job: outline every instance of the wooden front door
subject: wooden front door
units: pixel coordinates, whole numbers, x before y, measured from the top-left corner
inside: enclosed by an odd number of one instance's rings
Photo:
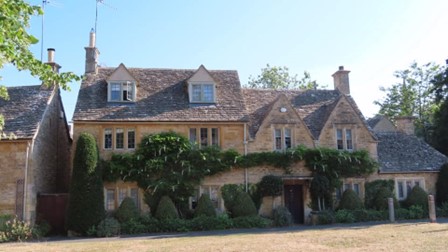
[[[302,185],[284,185],[284,195],[285,205],[291,213],[293,217],[294,223],[304,224],[304,217],[303,196],[303,190]]]

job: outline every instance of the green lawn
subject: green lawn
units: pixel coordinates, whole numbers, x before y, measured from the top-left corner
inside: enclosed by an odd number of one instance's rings
[[[0,251],[127,251],[141,252],[146,251],[448,251],[448,224],[428,223],[422,222],[420,223],[404,223],[357,226],[320,226],[315,228],[305,227],[299,227],[294,230],[266,230],[261,233],[254,232],[240,233],[235,234],[225,230],[219,235],[210,235],[206,233],[182,234],[170,236],[152,236],[128,238],[108,238],[56,241],[0,244]]]

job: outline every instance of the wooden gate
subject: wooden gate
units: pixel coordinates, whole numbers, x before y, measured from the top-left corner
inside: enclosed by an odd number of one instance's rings
[[[41,194],[37,196],[36,218],[37,224],[40,221],[46,221],[51,227],[51,234],[65,234],[65,225],[66,209],[68,201],[68,194]]]

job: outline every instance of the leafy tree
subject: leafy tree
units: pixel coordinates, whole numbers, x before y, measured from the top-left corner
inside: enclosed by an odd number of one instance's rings
[[[439,206],[440,206],[444,203],[448,203],[448,163],[442,166],[439,173],[437,182],[436,183],[436,201]]]
[[[67,83],[73,80],[79,80],[81,78],[70,72],[58,73],[54,72],[50,66],[35,58],[29,48],[32,45],[37,43],[38,39],[27,32],[31,16],[36,15],[42,15],[44,11],[38,6],[33,6],[23,0],[0,0],[0,70],[6,64],[11,64],[19,70],[28,70],[32,76],[39,77],[42,82],[48,86],[51,86],[56,83],[65,90],[70,90]],[[8,99],[7,88],[0,85],[0,99]],[[0,115],[0,134],[3,130],[4,122],[4,118]]]
[[[415,123],[416,129],[416,134],[423,137],[427,140],[429,140],[429,129],[432,122],[432,116],[437,108],[435,101],[435,96],[432,90],[432,86],[431,81],[444,70],[442,69],[444,68],[432,62],[419,66],[416,62],[413,62],[408,69],[394,72],[394,76],[401,81],[388,88],[381,87],[380,90],[386,93],[386,97],[382,100],[373,101],[375,104],[380,106],[379,114],[385,115],[391,118],[398,116],[416,116],[417,118]]]
[[[298,79],[297,75],[290,75],[289,70],[286,66],[281,67],[273,66],[271,67],[268,63],[266,67],[261,69],[261,74],[255,78],[251,76],[249,78],[248,86],[252,88],[280,89],[312,89],[317,87],[316,81],[313,81],[309,72],[304,71],[304,75],[302,79]]]
[[[103,186],[101,172],[98,165],[99,155],[95,139],[90,133],[82,133],[79,137],[77,142],[73,164],[73,171],[70,189],[70,196],[68,205],[67,224],[68,229],[85,235],[89,228],[97,225],[103,219],[105,214],[103,192]]]
[[[430,143],[438,150],[444,154],[448,156],[448,68],[445,68],[445,71],[441,72],[440,74],[436,75],[432,81],[434,95],[435,93],[436,102],[438,106],[437,110],[434,114],[433,121],[433,127],[432,138]]]

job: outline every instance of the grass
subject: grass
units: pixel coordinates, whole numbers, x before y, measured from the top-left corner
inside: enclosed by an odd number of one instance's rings
[[[107,238],[38,242],[0,244],[0,251],[105,251],[109,252],[118,251],[133,251],[137,252],[152,251],[446,251],[448,247],[448,224],[444,224],[420,222],[421,223],[407,223],[372,225],[354,226],[339,226],[299,227],[292,229],[253,230],[246,232],[238,232],[226,231],[219,233],[197,233],[121,238]]]

